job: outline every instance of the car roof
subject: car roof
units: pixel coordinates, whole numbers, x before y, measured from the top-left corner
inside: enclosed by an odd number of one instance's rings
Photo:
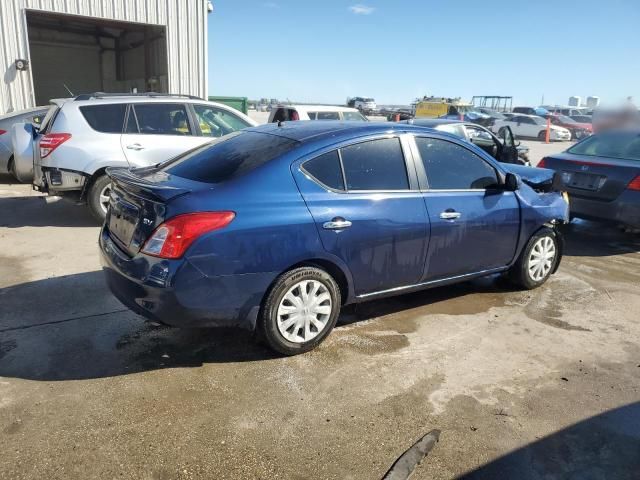
[[[358,112],[358,110],[354,108],[342,106],[322,105],[313,105],[295,104],[290,105],[279,105],[275,108],[290,108],[295,109],[299,111],[326,112]]]
[[[425,127],[429,127],[433,128],[440,125],[455,124],[464,124],[470,122],[466,122],[459,120],[455,119],[433,118],[416,118],[411,120],[407,120],[402,123],[405,123]]]
[[[393,122],[324,121],[293,121],[289,122],[281,122],[280,126],[276,123],[270,123],[243,130],[275,135],[301,142],[306,142],[312,140],[319,140],[323,137],[341,137],[360,136],[399,132],[424,132],[427,128],[419,126]]]

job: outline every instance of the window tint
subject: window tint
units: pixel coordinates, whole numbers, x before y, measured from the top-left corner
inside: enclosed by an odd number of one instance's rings
[[[405,190],[409,188],[404,158],[399,139],[394,137],[386,139],[373,140],[346,147],[341,150],[343,164],[348,190]]]
[[[137,104],[133,105],[139,128],[139,133],[144,134],[167,135],[191,135],[192,133],[190,128],[186,109],[183,104],[157,104]]]
[[[200,147],[162,165],[161,170],[173,175],[201,182],[212,183],[224,182],[243,175],[273,159],[285,153],[295,146],[298,142],[287,138],[247,131],[233,133],[218,142]]]
[[[344,185],[339,156],[337,151],[331,151],[308,161],[303,164],[303,169],[319,182],[326,186],[336,190],[344,190]]]
[[[214,137],[219,137],[250,126],[246,121],[226,110],[211,106],[205,105],[194,105],[194,109],[196,114],[196,118],[203,136]]]
[[[103,105],[97,105],[80,107],[80,111],[93,130],[105,133],[122,133],[126,108],[126,104],[107,104]]]
[[[426,172],[430,189],[440,190],[445,189],[483,189],[497,185],[497,176],[494,168],[477,155],[463,147],[447,141],[432,138],[418,137],[416,141]]]

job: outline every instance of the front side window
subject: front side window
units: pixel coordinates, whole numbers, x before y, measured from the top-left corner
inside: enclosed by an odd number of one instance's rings
[[[207,105],[194,105],[194,110],[196,115],[196,119],[199,125],[202,136],[213,137],[217,138],[236,131],[249,127],[250,124],[238,116],[226,110]]]
[[[318,183],[335,190],[344,190],[344,184],[338,151],[334,150],[314,158],[308,161],[303,164],[303,170],[314,178]]]
[[[454,143],[438,139],[423,137],[416,137],[416,142],[426,173],[430,190],[456,190],[485,189],[498,185],[496,170],[479,156],[465,148]]]
[[[386,138],[368,141],[342,148],[341,153],[344,171],[348,190],[408,190],[409,186],[405,162],[399,138]]]
[[[366,117],[364,117],[361,113],[357,112],[354,112],[347,111],[343,112],[343,120],[348,121],[368,121]]]
[[[183,104],[153,104],[134,104],[133,108],[140,134],[169,135],[191,135],[192,133],[189,123],[186,109]],[[129,132],[129,125],[127,129]]]

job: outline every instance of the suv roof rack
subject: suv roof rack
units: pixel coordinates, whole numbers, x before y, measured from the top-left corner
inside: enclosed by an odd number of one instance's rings
[[[117,97],[138,97],[161,98],[167,97],[186,98],[196,100],[204,100],[200,97],[183,94],[170,94],[153,92],[135,93],[116,93],[95,92],[91,93],[78,95],[74,99],[74,101],[81,101],[95,99]]]

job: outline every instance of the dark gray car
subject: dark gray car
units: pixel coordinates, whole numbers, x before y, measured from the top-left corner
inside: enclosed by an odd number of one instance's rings
[[[570,207],[572,216],[608,221],[629,226],[633,228],[640,228],[640,130],[631,131],[609,131],[595,134],[576,144],[564,152],[543,158],[538,166],[559,172],[570,196]]]

